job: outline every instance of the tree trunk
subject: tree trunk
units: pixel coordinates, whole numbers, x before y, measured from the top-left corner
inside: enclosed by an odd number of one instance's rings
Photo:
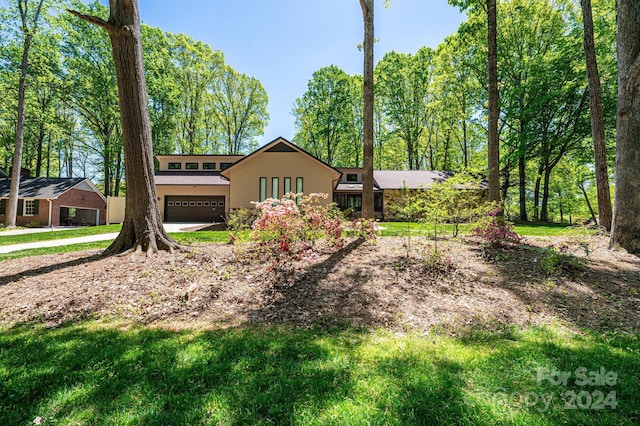
[[[596,216],[595,212],[590,201],[587,193],[583,184],[581,183],[577,185],[581,190],[585,199],[586,203],[592,219],[594,223],[597,223]]]
[[[547,168],[544,173],[544,178],[542,199],[540,219],[543,222],[549,222],[548,215],[548,207],[549,193],[551,168]]]
[[[528,218],[526,206],[526,165],[524,152],[521,152],[518,161],[519,185],[519,196],[520,218],[521,221],[528,221]]]
[[[602,101],[601,86],[596,57],[594,39],[591,0],[581,0],[582,12],[584,27],[584,47],[589,86],[591,121],[594,148],[595,168],[599,217],[599,225],[605,227],[607,231],[611,231],[612,212],[608,171]]]
[[[363,157],[363,184],[362,207],[362,218],[369,219],[374,219],[374,201],[373,158],[374,132],[374,88],[373,73],[374,69],[373,58],[374,30],[374,0],[360,0],[360,4],[363,12],[364,28],[364,67],[363,90],[363,132],[364,136]]]
[[[488,157],[489,179],[489,201],[501,202],[500,196],[499,141],[498,129],[499,107],[498,77],[497,68],[497,13],[496,0],[487,0],[488,45],[488,96],[489,100],[488,123]]]
[[[112,244],[106,249],[105,254],[115,254],[130,250],[144,251],[148,254],[163,250],[171,250],[181,247],[168,237],[162,225],[156,193],[153,172],[154,168],[150,119],[149,115],[141,45],[140,24],[137,0],[110,0],[110,14],[108,22],[94,16],[88,16],[72,11],[74,15],[105,28],[110,36],[117,77],[125,162],[125,177],[127,184],[127,190],[125,206],[125,216],[121,232]]]
[[[18,5],[22,23],[22,31],[24,35],[23,50],[21,65],[21,71],[19,80],[18,101],[18,107],[15,146],[13,157],[9,197],[6,208],[5,225],[8,228],[14,228],[16,225],[20,182],[21,178],[21,169],[24,140],[25,110],[26,76],[27,78],[29,52],[33,35],[37,30],[37,26],[41,10],[44,0],[39,1],[30,29],[28,24],[27,7],[24,0],[20,0]]]
[[[539,171],[538,175],[537,175],[534,187],[534,221],[538,221],[540,217],[539,213],[540,199],[540,188],[542,176],[541,175],[542,171]]]
[[[45,124],[42,119],[39,124],[39,132],[37,140],[36,166],[34,177],[41,177],[43,154],[43,148],[45,136],[46,135]]]
[[[640,185],[640,2],[633,0],[618,0],[618,29],[617,38],[618,84],[617,138],[616,163],[615,204],[613,221],[610,246],[621,246],[629,252],[640,256]]]
[[[463,121],[463,146],[464,166],[464,170],[468,170],[468,159],[469,161],[468,147],[467,132],[466,117]]]

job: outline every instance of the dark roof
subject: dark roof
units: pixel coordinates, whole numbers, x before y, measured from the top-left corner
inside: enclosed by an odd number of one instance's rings
[[[85,178],[21,178],[20,183],[19,198],[54,199],[86,180]],[[0,197],[5,198],[9,197],[11,179],[5,178],[0,178]]]
[[[219,172],[195,172],[173,171],[157,171],[155,174],[155,185],[209,185],[213,186],[218,185],[223,185],[228,186],[229,182],[226,178],[222,177]]]
[[[437,183],[441,182],[454,175],[454,173],[449,171],[429,171],[409,170],[403,171],[381,170],[376,170],[374,173],[374,179],[377,185],[381,189],[404,189],[402,188],[414,189],[425,188]]]
[[[156,158],[163,157],[198,157],[204,157],[202,158],[211,157],[242,157],[246,155],[244,154],[158,154],[157,153]]]
[[[354,192],[358,192],[363,190],[363,184],[361,183],[348,183],[342,182],[337,185],[335,191],[339,191],[348,192],[352,191]],[[374,191],[378,191],[380,189],[379,188],[375,182],[374,183]]]

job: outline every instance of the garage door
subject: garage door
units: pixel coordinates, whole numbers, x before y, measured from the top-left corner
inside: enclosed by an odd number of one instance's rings
[[[165,215],[164,220],[167,222],[201,222],[206,223],[223,221],[225,209],[225,196],[165,196]]]

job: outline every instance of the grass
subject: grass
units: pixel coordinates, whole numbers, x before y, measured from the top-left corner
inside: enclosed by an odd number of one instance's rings
[[[119,232],[121,225],[106,225],[108,226],[85,227],[72,230],[46,232],[9,236],[0,236],[0,246],[6,245],[67,238],[105,233]],[[594,232],[583,228],[556,224],[525,224],[516,226],[515,230],[519,235],[526,236],[586,236]],[[110,244],[109,240],[99,242],[85,243],[46,248],[23,250],[0,255],[0,261],[25,257],[71,252],[92,249],[104,249]],[[433,236],[433,224],[398,222],[384,222],[379,225],[383,228],[380,233],[381,236],[393,236],[422,235]],[[210,243],[223,243],[229,241],[229,231],[200,231],[198,232],[180,232],[168,234],[180,243],[187,245]],[[453,225],[447,224],[438,225],[438,232],[440,236],[452,235]],[[459,228],[460,234],[467,234],[472,229],[471,225],[461,224]],[[249,230],[236,233],[237,238],[241,240],[248,239]]]
[[[569,424],[630,425],[640,422],[640,335],[600,335],[589,332],[574,333],[560,327],[496,330],[458,330],[458,337],[438,333],[397,335],[386,331],[346,329],[324,330],[298,330],[281,327],[238,328],[210,331],[196,330],[174,331],[92,321],[49,330],[35,324],[4,330],[0,335],[0,424],[32,424],[36,417],[42,417],[47,424],[295,424],[299,425],[342,424],[472,425],[483,424],[542,425]],[[594,372],[603,368],[618,375],[614,385],[579,385],[575,370],[581,367]],[[556,386],[545,379],[538,380],[538,370],[571,372],[567,384]],[[589,409],[598,391],[615,394],[616,408]],[[580,409],[565,405],[571,401],[571,392],[581,395]],[[551,402],[547,406],[541,402],[543,396]]]
[[[14,235],[4,235],[0,233],[0,246],[28,243],[42,241],[56,240],[94,235],[109,233],[119,232],[121,228],[121,224],[114,224],[112,225],[93,226],[81,227],[76,229],[53,231],[48,231],[33,233]]]
[[[0,261],[29,257],[72,252],[96,249],[106,249],[112,241],[102,241],[92,242],[50,247],[21,250],[8,253],[0,253]]]
[[[0,253],[0,261],[19,258],[72,252],[95,249],[106,249],[112,241],[111,240],[73,244],[60,246],[21,250],[8,253]],[[208,231],[204,232],[183,232],[169,233],[169,235],[181,244],[189,245],[207,243],[216,243],[227,242],[229,239],[228,232],[224,231]],[[118,232],[117,231],[106,231],[108,232]],[[59,231],[63,233],[68,231]]]
[[[562,224],[555,224],[551,223],[545,224],[516,224],[514,230],[518,235],[525,236],[581,236],[593,234],[595,231],[590,229]],[[379,225],[383,228],[381,232],[381,236],[405,236],[410,233],[413,235],[428,235],[433,236],[434,232],[434,228],[433,224],[402,222],[384,222]],[[451,224],[438,224],[438,233],[443,236],[452,235],[454,226]],[[459,224],[459,234],[468,234],[474,225],[464,224]]]

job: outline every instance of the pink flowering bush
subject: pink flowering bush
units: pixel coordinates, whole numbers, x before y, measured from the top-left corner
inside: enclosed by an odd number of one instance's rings
[[[478,236],[484,240],[489,244],[493,246],[502,246],[510,244],[519,244],[523,242],[523,238],[514,232],[512,224],[508,222],[500,215],[501,211],[499,209],[491,212],[478,222],[477,226],[471,231],[472,235]]]
[[[288,194],[281,199],[268,199],[254,205],[260,214],[252,226],[252,236],[260,245],[271,264],[271,268],[280,271],[293,268],[292,261],[311,261],[317,257],[315,242],[320,239],[327,239],[331,245],[338,247],[342,244],[342,221],[338,210],[332,205],[323,204],[322,200],[328,198],[327,194],[312,194],[305,196],[298,194]]]

